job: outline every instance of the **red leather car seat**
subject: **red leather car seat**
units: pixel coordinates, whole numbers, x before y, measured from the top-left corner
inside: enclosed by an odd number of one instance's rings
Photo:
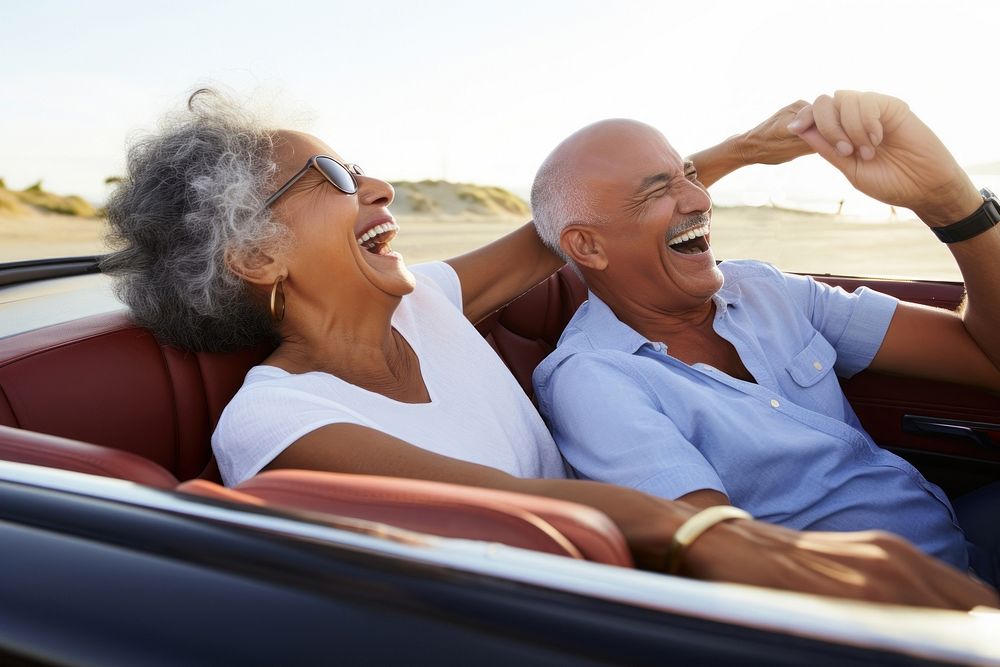
[[[247,370],[269,353],[261,347],[230,354],[184,353],[159,343],[149,332],[132,324],[122,312],[87,317],[0,339],[0,459],[10,460],[130,480],[159,488],[169,488],[232,501],[309,510],[383,523],[432,534],[485,540],[623,566],[633,565],[624,539],[610,519],[598,511],[571,503],[502,492],[421,481],[298,471],[273,471],[252,478],[235,490],[221,488],[209,441],[222,410],[240,386]],[[565,269],[478,325],[530,396],[532,370],[556,344],[563,327],[587,292],[574,274]]]
[[[210,436],[224,406],[239,387],[248,368],[266,357],[267,349],[249,349],[230,354],[184,353],[159,343],[148,331],[133,325],[122,312],[92,316],[0,339],[0,424],[81,441],[140,456],[163,467],[178,479],[219,476],[211,461]],[[52,444],[55,457],[61,445]],[[43,443],[36,439],[33,444],[42,449]],[[14,437],[7,431],[7,442]]]
[[[202,479],[180,484],[177,490],[217,499],[298,509],[377,522],[429,534],[497,542],[528,549],[632,568],[633,562],[622,534],[606,515],[594,509],[575,503],[508,492],[419,480],[295,470],[279,470],[261,473],[230,490]]]
[[[555,348],[563,330],[579,306],[587,297],[587,289],[578,275],[568,267],[564,267],[555,274],[477,324],[477,328],[506,364],[529,397],[534,397],[531,376],[536,366]]]
[[[180,480],[202,477],[220,482],[209,440],[222,410],[241,385],[247,370],[266,356],[268,349],[254,348],[227,354],[186,353],[161,344],[146,330],[132,324],[122,312],[87,317],[0,339],[0,424],[110,448],[107,458],[118,461],[117,452],[130,452],[155,463]],[[563,328],[587,293],[581,280],[566,268],[479,324],[479,330],[496,349],[530,397],[531,374],[535,366],[553,349]],[[38,451],[38,464],[51,466],[54,459],[73,466],[65,442],[52,441],[47,452],[43,439],[31,438],[30,448],[8,429],[0,438],[25,463],[32,447]],[[97,461],[99,449],[88,452],[90,461]]]

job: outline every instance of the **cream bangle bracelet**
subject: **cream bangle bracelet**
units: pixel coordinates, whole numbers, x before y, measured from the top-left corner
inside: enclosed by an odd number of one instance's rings
[[[674,533],[667,555],[666,564],[666,571],[670,574],[675,574],[679,571],[685,551],[707,530],[719,523],[730,520],[742,519],[753,520],[752,515],[744,510],[728,505],[710,507],[698,512],[685,521]]]

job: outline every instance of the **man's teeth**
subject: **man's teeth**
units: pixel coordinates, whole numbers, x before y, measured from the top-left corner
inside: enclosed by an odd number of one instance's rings
[[[668,246],[676,245],[707,235],[711,229],[706,225],[688,231],[675,237],[668,242]]]
[[[387,222],[376,226],[369,230],[364,234],[356,239],[359,245],[363,245],[370,240],[387,231],[399,231],[399,226],[393,222]]]

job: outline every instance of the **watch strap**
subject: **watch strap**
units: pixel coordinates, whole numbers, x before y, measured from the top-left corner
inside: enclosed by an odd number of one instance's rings
[[[984,203],[970,215],[955,223],[942,227],[931,227],[932,230],[942,242],[950,244],[970,239],[988,230],[1000,222],[1000,203],[990,190],[985,188],[980,191],[984,198]]]

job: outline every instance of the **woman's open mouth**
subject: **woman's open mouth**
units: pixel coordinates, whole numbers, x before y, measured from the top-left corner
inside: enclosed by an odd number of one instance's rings
[[[390,242],[394,239],[400,227],[393,221],[389,221],[375,226],[370,229],[360,236],[356,238],[358,245],[364,250],[373,254],[380,255],[386,255],[392,252]]]
[[[710,230],[710,225],[707,224],[691,229],[685,231],[668,240],[667,244],[668,248],[677,252],[684,254],[699,254],[708,251],[709,247],[708,235]]]

